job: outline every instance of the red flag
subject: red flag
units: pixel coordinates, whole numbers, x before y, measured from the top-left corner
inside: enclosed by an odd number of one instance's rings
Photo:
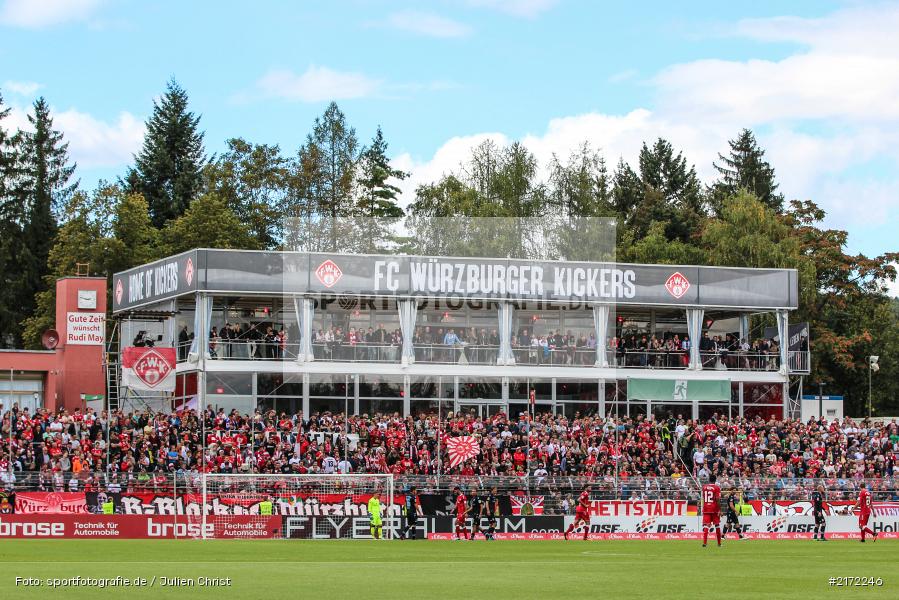
[[[166,391],[171,392],[175,390],[176,353],[174,348],[138,347],[125,347],[122,358],[122,384],[132,389],[152,391]]]
[[[477,456],[480,452],[479,446],[474,436],[462,436],[458,437],[450,437],[446,439],[446,444],[450,459],[450,468],[454,468],[466,461]]]

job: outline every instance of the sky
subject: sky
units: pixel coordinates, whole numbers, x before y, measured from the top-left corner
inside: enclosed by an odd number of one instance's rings
[[[358,0],[141,2],[137,0],[0,0],[0,91],[13,110],[12,127],[24,126],[26,110],[37,96],[45,95],[68,142],[83,188],[122,174],[141,145],[144,121],[172,76],[189,94],[192,109],[201,115],[208,154],[222,151],[228,138],[239,136],[254,142],[276,144],[293,155],[330,99],[338,102],[364,143],[382,126],[393,162],[413,175],[402,184],[407,202],[416,187],[455,169],[473,145],[489,137],[503,143],[521,139],[542,162],[555,154],[564,156],[586,139],[613,166],[620,159],[634,163],[641,143],[663,136],[683,151],[706,183],[716,176],[712,163],[744,126],[752,129],[767,152],[786,198],[813,199],[829,213],[824,225],[849,230],[849,251],[875,255],[899,248],[899,3],[837,2],[603,2],[588,0]]]

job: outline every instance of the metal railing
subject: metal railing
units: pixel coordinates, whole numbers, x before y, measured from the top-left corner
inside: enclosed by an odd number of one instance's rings
[[[314,359],[319,361],[400,363],[401,345],[397,343],[376,344],[331,341],[312,343]],[[267,361],[296,360],[300,345],[295,342],[235,341],[226,342],[215,338],[210,344],[209,353],[211,360],[254,360]],[[489,365],[496,364],[499,351],[498,345],[461,344],[416,344],[414,348],[415,362],[429,364],[458,364]],[[512,346],[512,350],[516,365],[537,366],[571,366],[592,367],[596,365],[596,348],[570,346],[564,347]],[[689,352],[684,350],[649,350],[610,348],[606,350],[606,362],[611,368],[680,370],[688,368]],[[780,354],[769,352],[716,351],[699,353],[703,369],[746,371],[778,371],[780,367]],[[791,373],[808,373],[810,358],[808,351],[791,351],[787,362]],[[177,345],[178,361],[187,361],[189,345]]]
[[[470,493],[483,493],[495,487],[499,493],[543,497],[544,514],[564,514],[566,504],[573,507],[573,500],[586,484],[590,486],[592,500],[680,500],[692,503],[699,502],[700,482],[690,477],[637,477],[618,479],[611,476],[591,478],[574,476],[554,477],[520,476],[501,476],[403,475],[395,478],[395,489],[399,492],[413,488],[424,494],[448,493],[458,486]],[[38,491],[55,492],[95,490],[100,491],[131,493],[150,492],[160,496],[172,496],[194,492],[200,488],[200,474],[194,471],[158,474],[90,474],[17,472],[14,489],[18,492]],[[805,479],[735,478],[719,477],[718,482],[723,491],[739,490],[747,501],[808,501],[818,485],[824,485],[828,502],[853,502],[857,498],[861,483],[867,484],[875,502],[899,501],[899,478],[861,479]],[[73,490],[69,483],[73,477],[79,480]]]

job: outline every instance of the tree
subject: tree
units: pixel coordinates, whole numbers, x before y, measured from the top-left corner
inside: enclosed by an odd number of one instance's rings
[[[354,230],[351,224],[339,220],[355,215],[356,207],[353,191],[359,154],[358,143],[354,129],[347,124],[345,115],[333,101],[320,117],[316,118],[311,132],[299,152],[291,182],[292,192],[288,203],[289,215],[298,219],[288,237],[288,245],[315,251],[336,251],[343,248],[340,244],[352,240],[350,236]]]
[[[31,315],[34,311],[37,294],[45,289],[47,282],[45,278],[49,270],[48,260],[56,239],[58,210],[67,203],[77,185],[69,183],[76,166],[68,163],[68,144],[64,142],[62,133],[54,129],[49,106],[44,98],[40,98],[33,104],[33,113],[28,116],[31,131],[20,131],[17,135],[20,163],[18,172],[17,193],[24,207],[24,222],[22,227],[24,246],[18,267],[23,272],[18,305],[23,315]]]
[[[699,229],[706,214],[701,187],[694,167],[688,165],[682,153],[675,153],[669,141],[659,138],[651,147],[644,143],[639,155],[639,174],[621,160],[613,176],[612,198],[621,224],[632,233],[632,240],[639,240],[646,236],[652,223],[665,223],[665,235],[668,240],[679,240],[686,243]]]
[[[765,205],[778,213],[783,211],[784,195],[776,193],[778,185],[775,181],[775,173],[773,167],[764,159],[765,151],[760,148],[752,131],[744,128],[736,139],[728,140],[729,150],[727,156],[719,153],[720,163],[713,163],[714,168],[721,175],[711,188],[711,201],[714,208],[719,209],[724,198],[734,195],[738,190],[743,189],[753,194]]]
[[[109,255],[106,251],[104,225],[108,222],[110,211],[106,186],[102,184],[92,196],[80,191],[74,193],[61,209],[67,218],[59,229],[48,256],[42,289],[37,292],[35,298],[35,308],[23,322],[23,338],[26,348],[40,348],[42,333],[55,325],[55,281],[58,277],[73,275],[78,263],[89,263],[92,273],[104,272],[104,262]]]
[[[899,258],[899,253],[893,252],[870,258],[863,255],[851,255],[844,251],[849,236],[846,231],[818,228],[826,213],[812,202],[793,200],[783,218],[793,231],[799,243],[801,254],[815,264],[815,278],[801,293],[802,300],[797,318],[809,321],[811,330],[812,379],[827,382],[846,397],[848,414],[863,414],[867,398],[867,355],[882,355],[881,369],[877,376],[877,403],[874,408],[884,415],[899,409],[899,364],[890,358],[899,338],[899,322],[885,293],[887,282],[896,280],[895,264]]]
[[[392,167],[386,153],[388,144],[384,141],[382,130],[379,126],[370,146],[363,151],[361,158],[361,175],[359,181],[360,194],[359,201],[359,210],[363,216],[374,218],[398,218],[404,215],[403,209],[399,206],[397,197],[402,190],[390,180],[397,180],[401,181],[407,178],[409,174],[401,170]]]
[[[166,91],[158,102],[154,102],[153,112],[146,124],[146,132],[141,152],[135,157],[135,167],[129,171],[125,181],[129,192],[142,194],[147,200],[153,225],[160,229],[166,222],[183,214],[202,187],[202,169],[206,161],[203,144],[204,133],[198,130],[200,116],[188,111],[188,95],[173,79],[167,84]]]
[[[2,95],[0,95],[0,347],[15,347],[20,339],[19,333],[21,320],[25,316],[21,312],[21,293],[24,286],[23,272],[20,266],[26,261],[23,228],[25,217],[24,210],[25,206],[15,189],[17,182],[18,154],[13,138],[2,125],[10,113],[10,109],[3,107]]]
[[[283,230],[283,207],[288,191],[289,161],[282,156],[278,145],[253,144],[238,137],[227,141],[228,150],[204,168],[205,188],[207,192],[221,198],[241,221],[246,224],[258,247],[266,249],[274,249],[280,241]]]
[[[221,198],[207,193],[197,198],[182,216],[168,222],[161,232],[161,247],[163,255],[170,255],[196,248],[247,249],[259,249],[258,242],[250,233],[247,228]]]

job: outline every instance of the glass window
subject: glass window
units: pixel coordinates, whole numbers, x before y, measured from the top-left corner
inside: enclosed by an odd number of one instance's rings
[[[459,399],[467,399],[502,400],[502,384],[500,379],[496,378],[485,378],[469,380],[460,379],[459,384]]]
[[[743,382],[743,401],[744,405],[759,404],[783,404],[783,391],[782,384],[778,383],[755,383]]]
[[[207,394],[214,395],[252,395],[252,373],[222,373],[212,372],[207,374]]]
[[[353,381],[345,375],[310,375],[310,397],[338,397],[342,398],[346,396],[349,389],[349,395],[354,395],[353,386]]]
[[[360,413],[371,415],[378,413],[385,414],[402,413],[403,406],[402,400],[365,399],[360,399],[359,403],[360,409]]]
[[[597,381],[569,380],[564,380],[556,379],[556,400],[560,402],[565,401],[570,401],[597,402],[599,395],[599,385]]]
[[[260,397],[286,396],[301,397],[303,392],[301,376],[281,373],[257,373],[257,395]]]
[[[359,382],[359,394],[360,398],[402,398],[404,394],[403,381],[402,377],[381,377],[373,375],[361,375]]]
[[[509,396],[510,400],[520,399],[529,400],[531,388],[535,390],[535,400],[552,400],[552,381],[549,379],[518,379],[509,381]]]

